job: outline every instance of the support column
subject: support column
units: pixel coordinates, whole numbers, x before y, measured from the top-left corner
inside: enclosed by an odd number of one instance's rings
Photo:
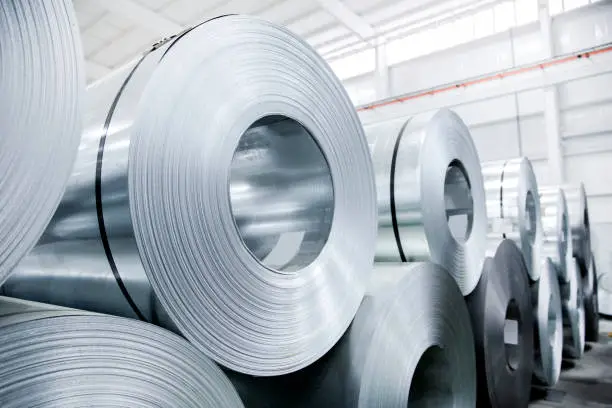
[[[378,100],[387,98],[391,96],[390,90],[389,69],[387,61],[386,42],[385,38],[378,38],[376,41],[375,53],[376,57],[376,67],[374,75],[374,79],[376,95],[376,99]]]
[[[544,113],[547,144],[547,152],[550,182],[553,184],[561,184],[565,182],[565,168],[560,125],[561,126],[558,92],[556,86],[544,88]],[[538,5],[541,37],[543,42],[544,58],[551,58],[555,56],[551,19],[548,0],[539,0]]]

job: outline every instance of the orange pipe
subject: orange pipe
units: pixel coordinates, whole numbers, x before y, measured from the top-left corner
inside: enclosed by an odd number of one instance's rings
[[[524,73],[538,70],[584,58],[589,58],[595,55],[607,53],[612,51],[612,45],[607,45],[600,48],[598,48],[587,51],[582,51],[572,55],[564,56],[530,65],[515,68],[502,72],[474,79],[451,85],[446,85],[425,91],[421,91],[414,94],[409,94],[391,99],[373,103],[357,108],[358,111],[373,110],[382,107],[411,100],[430,95],[432,96],[441,93],[450,91],[461,87],[466,88],[478,84],[502,79]]]

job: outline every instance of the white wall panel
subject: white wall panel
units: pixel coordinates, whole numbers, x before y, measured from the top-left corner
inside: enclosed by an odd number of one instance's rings
[[[515,122],[509,121],[503,121],[474,127],[470,127],[470,131],[478,152],[481,161],[486,161],[499,160],[512,157],[517,157],[519,154],[519,149],[517,136],[517,126]]]
[[[586,191],[590,195],[611,194],[612,174],[611,168],[612,162],[612,151],[593,153],[586,155],[566,156],[565,160],[567,181],[571,183],[584,182]]]
[[[544,116],[541,113],[528,116],[522,116],[519,121],[520,131],[520,135],[522,155],[529,157],[546,157],[547,153],[546,149]]]

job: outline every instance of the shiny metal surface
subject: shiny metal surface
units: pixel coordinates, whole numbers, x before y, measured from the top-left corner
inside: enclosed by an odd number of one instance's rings
[[[476,372],[473,340],[469,315],[462,296],[451,276],[439,266],[429,263],[377,264],[368,291],[350,328],[326,356],[307,368],[301,375],[282,385],[281,390],[267,388],[268,394],[284,393],[283,399],[270,400],[270,395],[265,395],[266,388],[249,387],[250,393],[241,393],[246,406],[253,407],[402,407],[474,407],[476,402]]]
[[[591,260],[589,268],[585,273],[581,273],[581,277],[584,295],[585,319],[585,340],[591,342],[595,342],[599,341],[599,317],[598,294],[598,284],[596,274],[595,260],[592,253],[590,259]]]
[[[4,281],[13,268],[37,242],[58,205],[64,190],[76,156],[82,124],[82,110],[84,86],[84,66],[77,22],[72,2],[67,0],[7,0],[0,2],[0,110],[0,170],[2,177],[0,192],[0,284]]]
[[[521,250],[527,266],[530,278],[535,281],[539,279],[540,255],[543,236],[540,218],[540,201],[537,182],[531,163],[526,157],[503,161],[482,163],[482,168],[486,198],[488,221],[488,236],[495,241],[504,238],[513,240]]]
[[[477,384],[477,407],[525,407],[529,400],[533,367],[534,350],[533,339],[533,324],[534,320],[527,268],[520,250],[512,240],[504,239],[499,242],[494,257],[486,259],[483,266],[483,273],[475,290],[465,298],[470,314],[476,350]]]
[[[358,117],[338,78],[312,48],[287,30],[257,18],[228,16],[214,19],[168,41],[113,76],[90,87],[89,127],[85,134],[71,183],[55,219],[33,254],[20,265],[18,273],[3,288],[4,294],[148,320],[178,332],[221,365],[242,373],[270,377],[297,371],[324,355],[343,334],[357,311],[372,269],[376,231],[375,186],[370,156]]]
[[[242,403],[228,379],[216,365],[182,338],[161,328],[138,321],[0,297],[0,397],[3,408],[104,406],[112,407],[243,407]]]
[[[386,122],[369,126],[365,129],[374,163],[376,176],[379,233],[376,248],[376,262],[405,262],[430,260],[443,266],[452,274],[464,295],[470,293],[476,285],[480,276],[486,248],[486,233],[487,223],[483,183],[479,159],[468,129],[458,116],[449,110],[444,109],[435,112],[418,115],[409,120]]]
[[[563,354],[569,357],[576,358],[581,358],[584,352],[585,344],[585,313],[582,284],[576,258],[571,258],[572,260],[568,265],[568,278],[567,282],[560,282],[560,290],[562,302],[563,322],[564,333]]]
[[[533,283],[531,292],[535,318],[534,343],[535,356],[534,361],[534,378],[537,383],[549,386],[555,385],[558,381],[561,371],[563,344],[563,320],[558,275],[555,267],[549,257],[541,257],[540,278],[537,282]]]
[[[599,314],[609,317],[612,317],[612,273],[603,273],[598,275],[597,276],[598,298],[598,306]]]
[[[569,219],[567,209],[567,204],[563,190],[557,187],[543,187],[539,189],[541,209],[541,220],[543,233],[543,237],[542,253],[544,257],[549,257],[554,264],[561,280],[566,281],[569,279],[568,274],[569,265],[572,261],[572,241],[570,235]]]
[[[585,269],[590,263],[592,253],[589,215],[587,195],[583,183],[577,185],[566,185],[562,186],[566,197],[567,202],[573,248],[573,254]]]

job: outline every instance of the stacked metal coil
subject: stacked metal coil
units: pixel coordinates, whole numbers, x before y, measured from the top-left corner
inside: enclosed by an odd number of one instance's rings
[[[594,264],[594,268],[595,274],[597,278],[597,294],[598,308],[599,314],[608,317],[612,317],[612,273],[603,273],[599,274],[597,273],[596,264]]]
[[[478,155],[468,129],[458,116],[449,110],[444,109],[436,112],[418,115],[408,120],[385,122],[365,127],[375,168],[378,206],[378,222],[379,230],[376,248],[376,262],[394,262],[431,261],[441,265],[452,274],[464,295],[469,294],[476,286],[480,277],[486,248],[486,236],[487,220],[482,174]]]
[[[540,220],[540,201],[537,182],[531,163],[526,157],[522,157],[504,161],[483,163],[482,167],[487,205],[487,212],[489,223],[488,232],[489,238],[495,241],[504,238],[513,240],[520,248],[524,257],[531,280],[538,281],[540,274],[540,254],[543,236]]]
[[[563,318],[558,277],[556,268],[549,257],[542,257],[540,268],[540,279],[531,285],[531,290],[535,322],[534,349],[535,353],[534,364],[534,378],[536,383],[551,386],[556,384],[560,375],[562,362],[563,340]]]
[[[321,57],[302,40],[285,29],[260,19],[242,16],[227,16],[210,20],[156,46],[133,63],[88,90],[91,108],[74,173],[61,205],[37,247],[2,290],[12,296],[147,320],[178,332],[215,361],[234,371],[260,376],[276,376],[301,369],[324,355],[346,331],[360,304],[372,271],[376,234],[375,184],[370,155],[360,122],[341,83]]]
[[[594,256],[590,255],[590,265],[584,276],[582,276],[582,284],[584,295],[585,321],[585,341],[596,342],[599,338],[599,317],[598,294],[598,284]]]
[[[572,261],[572,241],[566,201],[563,190],[558,187],[543,187],[539,189],[541,209],[541,221],[544,238],[542,249],[543,256],[548,257],[553,261],[560,279],[565,282],[569,279],[568,274],[568,270]]]
[[[0,399],[3,408],[89,406],[158,407],[243,407],[242,403],[230,382],[215,364],[180,337],[156,326],[133,320],[67,309],[0,297]]]
[[[560,290],[562,301],[564,336],[563,354],[573,358],[581,358],[584,352],[585,346],[585,307],[584,303],[582,283],[576,258],[571,258],[571,262],[568,265],[567,276],[568,278],[566,282],[560,282]]]
[[[529,401],[534,359],[534,319],[529,284],[528,270],[521,252],[513,241],[504,238],[498,245],[493,257],[487,257],[483,267],[483,273],[476,288],[466,299],[471,319],[475,342],[476,352],[478,387],[478,396],[477,407],[526,407]]]
[[[81,106],[83,102],[84,79],[82,51],[72,2],[68,0],[2,0],[0,4],[0,115],[0,173],[2,177],[0,191],[0,284],[4,281],[12,269],[37,242],[57,207],[65,187],[76,156],[81,130]]]
[[[591,243],[590,224],[587,197],[583,182],[578,185],[566,185],[562,187],[566,197],[571,234],[573,253],[574,257],[578,259],[582,274],[584,275],[589,267],[592,254]]]

